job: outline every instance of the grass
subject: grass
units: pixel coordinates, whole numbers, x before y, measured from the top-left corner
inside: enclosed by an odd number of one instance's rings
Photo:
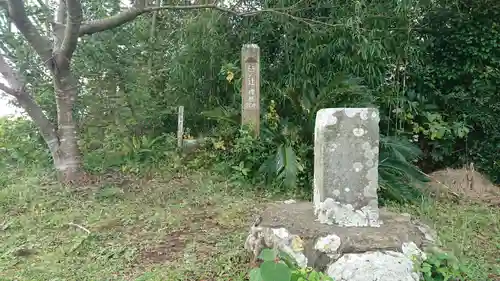
[[[0,223],[4,220],[4,231],[0,226],[0,280],[227,280],[244,280],[249,258],[242,248],[251,221],[253,209],[259,201],[254,194],[231,189],[227,182],[205,173],[194,173],[188,178],[166,178],[162,180],[136,183],[123,188],[108,185],[98,190],[82,192],[73,192],[54,184],[41,185],[40,179],[29,178],[22,182],[0,189]]]
[[[122,186],[110,185],[79,192],[68,190],[42,177],[25,177],[17,182],[3,179],[0,183],[0,216],[0,280],[188,280],[192,281],[245,280],[249,258],[243,249],[243,245],[253,213],[266,200],[253,193],[234,188],[225,180],[206,172],[193,172],[187,177],[166,176],[162,179],[129,183]],[[446,204],[431,204],[426,202],[418,206],[392,206],[393,209],[412,213],[430,222],[439,230],[440,238],[470,269],[472,280],[489,280],[487,274],[500,274],[500,213],[498,209],[475,205],[461,206]]]
[[[440,241],[442,242],[445,250],[454,254],[467,269],[469,280],[474,281],[500,281],[500,208],[496,206],[489,207],[485,205],[475,204],[458,204],[425,200],[420,205],[406,206],[391,206],[394,211],[405,212],[409,213],[416,217],[420,218],[430,226],[437,230]]]

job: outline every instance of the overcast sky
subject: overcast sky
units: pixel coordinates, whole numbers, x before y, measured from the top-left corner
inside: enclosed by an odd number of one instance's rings
[[[16,112],[15,108],[12,107],[14,106],[9,105],[5,97],[1,97],[0,100],[0,116],[3,116],[15,114]]]
[[[13,106],[8,104],[9,97],[4,94],[0,93],[0,117],[3,116],[15,114],[18,110]],[[4,79],[3,79],[0,74],[0,83],[2,83],[7,84]]]

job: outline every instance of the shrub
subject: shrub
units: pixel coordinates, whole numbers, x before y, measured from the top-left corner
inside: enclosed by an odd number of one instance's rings
[[[0,117],[0,167],[27,166],[50,167],[51,163],[51,158],[49,150],[35,125],[31,120],[22,117],[12,118]]]
[[[212,137],[206,150],[209,155],[209,160],[213,162],[234,181],[252,183],[253,185],[262,183],[270,193],[292,194],[308,198],[312,196],[312,187],[314,154],[313,141],[314,113],[303,113],[302,123],[297,125],[280,116],[277,112],[275,103],[271,101],[264,116],[259,138],[254,137],[247,128],[224,130]],[[408,141],[403,137],[386,136],[382,135],[380,143],[379,168],[380,196],[381,200],[393,200],[401,202],[418,201],[422,195],[418,188],[419,183],[427,181],[427,177],[423,175],[416,165],[423,153],[417,145]],[[233,124],[233,128],[237,128],[237,124],[229,123]]]
[[[457,259],[457,258],[452,255],[448,253],[435,251],[430,251],[432,252],[427,253],[427,257],[424,261],[420,261],[415,258],[415,266],[417,271],[423,273],[423,281],[442,281],[461,280],[465,280],[466,274],[464,269]]]

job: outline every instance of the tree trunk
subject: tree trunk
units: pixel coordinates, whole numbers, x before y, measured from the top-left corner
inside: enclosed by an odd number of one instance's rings
[[[83,175],[82,159],[80,150],[78,144],[78,140],[76,123],[73,116],[73,107],[77,96],[78,88],[77,81],[73,76],[68,66],[66,69],[60,69],[58,73],[53,76],[54,83],[54,87],[56,94],[57,111],[59,144],[57,148],[51,151],[53,157],[54,165],[58,175],[59,180],[66,183],[74,183],[80,180]]]

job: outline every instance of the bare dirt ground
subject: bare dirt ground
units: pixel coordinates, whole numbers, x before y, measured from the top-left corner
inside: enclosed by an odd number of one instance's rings
[[[454,169],[448,168],[434,172],[429,175],[432,181],[429,186],[430,190],[437,198],[444,199],[451,199],[460,202],[469,202],[484,203],[486,204],[500,207],[500,187],[496,186],[483,175],[474,169],[473,165],[459,169]]]

